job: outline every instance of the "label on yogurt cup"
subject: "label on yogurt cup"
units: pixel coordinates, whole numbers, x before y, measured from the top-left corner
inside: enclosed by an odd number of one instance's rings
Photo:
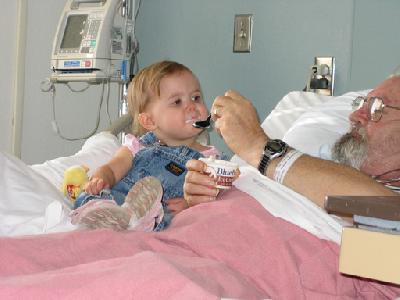
[[[217,178],[216,185],[217,189],[228,189],[232,187],[233,182],[236,177],[236,173],[238,169],[238,165],[232,162],[223,160],[218,160],[212,157],[207,158],[201,158],[199,159],[207,164],[207,168],[206,173],[215,178]]]

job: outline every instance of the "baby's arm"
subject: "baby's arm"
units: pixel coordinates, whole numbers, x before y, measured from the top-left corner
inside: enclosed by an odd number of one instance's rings
[[[126,147],[122,146],[115,154],[111,160],[97,169],[95,171],[90,180],[85,187],[85,192],[93,194],[98,194],[101,190],[106,188],[110,188],[117,182],[123,178],[127,173],[132,166],[132,162],[133,156],[132,152]]]

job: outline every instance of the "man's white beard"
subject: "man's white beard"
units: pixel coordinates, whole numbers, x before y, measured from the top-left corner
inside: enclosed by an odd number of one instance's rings
[[[361,136],[358,139],[354,138],[351,132],[344,134],[334,145],[332,149],[332,158],[336,161],[345,165],[350,166],[359,170],[367,157],[367,145],[364,128],[360,128],[357,133]]]

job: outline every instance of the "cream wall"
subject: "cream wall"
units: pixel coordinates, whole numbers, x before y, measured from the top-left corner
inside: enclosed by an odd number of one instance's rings
[[[0,149],[12,153],[12,125],[14,90],[14,81],[16,73],[16,65],[12,62],[15,61],[17,28],[17,1],[13,1],[1,0],[0,2],[2,9],[0,20],[0,26],[1,30],[0,39],[0,43],[1,47],[0,52],[0,89],[3,93],[0,97]]]
[[[381,81],[384,76],[395,70],[396,66],[400,66],[400,41],[398,33],[400,26],[400,1],[396,0],[355,0],[353,47],[351,62],[351,74],[350,78],[349,89],[364,89],[374,86]]]

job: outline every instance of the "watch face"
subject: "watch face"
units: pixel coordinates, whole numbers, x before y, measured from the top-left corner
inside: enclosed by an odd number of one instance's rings
[[[270,140],[268,143],[267,148],[273,153],[280,153],[284,148],[285,143],[280,140]]]
[[[266,143],[258,168],[259,172],[264,175],[265,171],[266,168],[271,160],[277,157],[279,157],[285,154],[288,148],[287,144],[281,140],[277,139],[272,139],[274,140],[270,140]]]

